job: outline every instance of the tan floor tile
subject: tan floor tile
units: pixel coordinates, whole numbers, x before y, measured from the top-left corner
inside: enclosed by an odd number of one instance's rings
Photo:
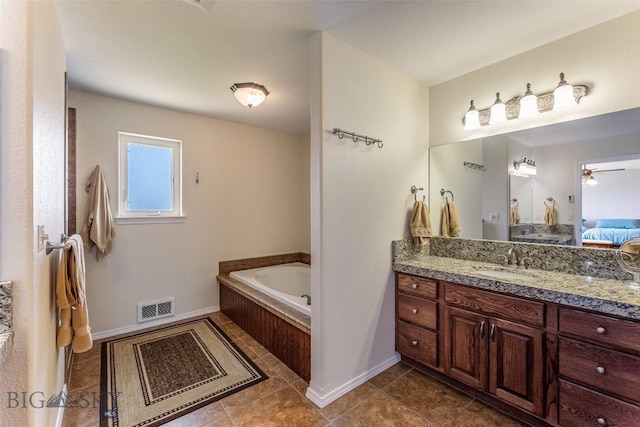
[[[276,375],[272,375],[266,380],[224,398],[220,401],[227,411],[245,406],[258,399],[260,399],[270,395],[283,388],[287,387],[287,383],[280,377]]]
[[[277,357],[270,353],[262,357],[262,358],[268,365],[273,366],[281,362]]]
[[[99,386],[100,382],[101,362],[100,354],[97,352],[97,356],[93,354],[84,358],[74,361],[72,368],[68,386],[69,393],[77,389],[91,385]]]
[[[213,403],[205,406],[163,425],[165,427],[197,427],[201,426],[218,427],[233,427],[233,424],[219,401]]]
[[[381,391],[376,391],[373,396],[345,414],[332,422],[339,427],[369,427],[373,426],[380,427],[392,426],[411,427],[435,427],[438,425],[430,423],[413,411]]]
[[[377,389],[373,386],[367,383],[366,383],[350,391],[333,402],[321,409],[321,411],[328,419],[333,420],[342,415],[367,399],[376,393]]]
[[[296,381],[301,378],[297,374],[282,362],[278,360],[275,364],[271,366],[283,379],[289,383],[292,383]]]
[[[235,323],[229,322],[228,323],[218,324],[218,325],[229,338],[235,341],[242,337],[245,332],[238,326]]]
[[[288,386],[264,398],[256,400],[243,407],[227,411],[234,424],[238,427],[246,426],[277,427],[289,426],[304,427],[321,427],[328,424],[328,420],[320,414],[311,402],[301,396],[292,386]]]
[[[93,427],[98,426],[100,421],[99,419],[100,411],[99,407],[94,407],[91,405],[88,407],[71,407],[65,408],[62,427]]]
[[[261,358],[271,353],[257,341],[251,337],[247,335],[248,336],[236,342],[243,350],[247,348],[251,350],[260,358]]]
[[[301,379],[299,379],[290,384],[290,385],[303,396],[307,395],[306,394],[307,389],[310,385],[305,381]]]
[[[399,362],[376,376],[367,382],[378,388],[382,388],[406,373],[413,368],[401,362]]]
[[[440,383],[414,369],[383,388],[383,391],[415,411],[423,417],[440,426],[446,426],[451,425],[452,421],[459,416],[464,408],[473,400],[454,389]]]
[[[213,320],[219,325],[223,325],[222,324],[231,322],[231,320],[223,313],[219,311],[210,314],[209,317]]]
[[[523,427],[525,425],[497,412],[491,408],[477,401],[473,401],[455,420],[453,424],[457,427],[493,427],[497,426],[504,427]]]

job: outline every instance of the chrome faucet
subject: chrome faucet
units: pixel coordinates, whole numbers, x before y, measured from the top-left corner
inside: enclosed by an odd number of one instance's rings
[[[304,294],[300,297],[307,298],[306,306],[307,305],[311,305],[311,296],[306,294]]]
[[[518,261],[518,254],[515,248],[510,248],[508,251],[507,256],[508,264],[512,264],[513,265],[518,266],[519,262]]]

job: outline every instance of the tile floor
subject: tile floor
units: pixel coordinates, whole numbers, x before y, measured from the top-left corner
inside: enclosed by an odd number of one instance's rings
[[[188,414],[164,425],[168,427],[260,426],[288,427],[317,426],[356,427],[390,426],[465,427],[516,427],[522,425],[494,411],[475,400],[439,383],[409,366],[399,363],[320,410],[303,396],[308,385],[273,355],[220,312],[210,315],[242,349],[245,353],[265,371],[269,379]],[[100,380],[100,342],[96,342],[93,349],[86,353],[75,355],[68,392],[72,396],[85,396],[87,402],[98,396]],[[98,427],[99,405],[87,403],[84,408],[66,408],[63,427]]]

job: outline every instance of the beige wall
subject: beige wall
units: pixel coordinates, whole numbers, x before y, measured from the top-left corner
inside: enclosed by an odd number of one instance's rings
[[[1,160],[0,225],[0,276],[4,280],[13,280],[13,322],[15,342],[6,362],[0,369],[0,420],[2,425],[55,425],[58,410],[39,408],[50,396],[60,392],[63,384],[62,358],[55,344],[56,310],[53,304],[52,279],[57,254],[49,257],[37,249],[36,224],[43,224],[53,240],[63,231],[64,215],[64,87],[65,53],[55,7],[52,1],[34,2],[0,2],[0,48],[2,52]],[[16,400],[9,402],[10,391],[21,397],[24,391],[28,399],[25,405],[15,408]]]
[[[165,224],[116,224],[116,235],[112,252],[98,263],[94,253],[87,256],[87,290],[92,331],[97,334],[112,333],[137,326],[136,304],[175,296],[177,316],[218,308],[219,304],[217,280],[218,261],[300,251],[309,252],[309,158],[308,137],[294,136],[225,121],[143,105],[80,91],[71,90],[69,100],[70,106],[77,108],[77,126],[78,228],[83,225],[87,199],[84,184],[96,164],[100,164],[111,194],[112,213],[117,214],[117,135],[122,131],[183,140],[183,205],[186,218],[185,223]],[[200,184],[195,183],[195,174],[199,172]]]
[[[640,45],[640,12],[635,12],[593,27],[575,34],[430,88],[430,100],[432,107],[430,111],[430,145],[437,145],[502,133],[637,107],[640,103],[640,49],[636,48]],[[477,109],[489,108],[495,99],[495,93],[499,91],[503,101],[524,93],[527,83],[531,83],[534,93],[551,92],[557,85],[559,72],[565,72],[568,83],[585,84],[590,87],[589,95],[581,99],[578,108],[559,112],[546,112],[535,119],[511,121],[502,125],[486,126],[478,131],[463,131],[462,119],[469,106],[470,99],[474,99]]]
[[[391,262],[391,241],[409,236],[408,217],[414,200],[409,188],[413,185],[428,188],[427,167],[428,89],[407,76],[328,34],[322,33],[315,36],[312,45],[312,212],[312,296],[314,303],[312,322],[312,374],[308,396],[319,405],[324,405],[398,360],[394,348],[394,279]],[[362,141],[355,143],[348,137],[340,140],[330,132],[336,127],[382,139],[384,147],[366,146]]]

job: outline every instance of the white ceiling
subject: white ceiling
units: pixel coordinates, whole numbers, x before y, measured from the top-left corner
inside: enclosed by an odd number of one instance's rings
[[[238,1],[203,0],[204,10],[179,0],[134,1],[57,0],[57,7],[67,52],[68,79],[71,87],[154,105],[171,108],[295,134],[306,134],[309,130],[309,41],[312,34],[323,30],[430,86],[445,81],[558,39],[591,26],[640,9],[640,1],[540,1],[425,1],[312,1]],[[255,82],[266,86],[270,93],[263,105],[250,110],[236,102],[229,88],[232,83]]]

